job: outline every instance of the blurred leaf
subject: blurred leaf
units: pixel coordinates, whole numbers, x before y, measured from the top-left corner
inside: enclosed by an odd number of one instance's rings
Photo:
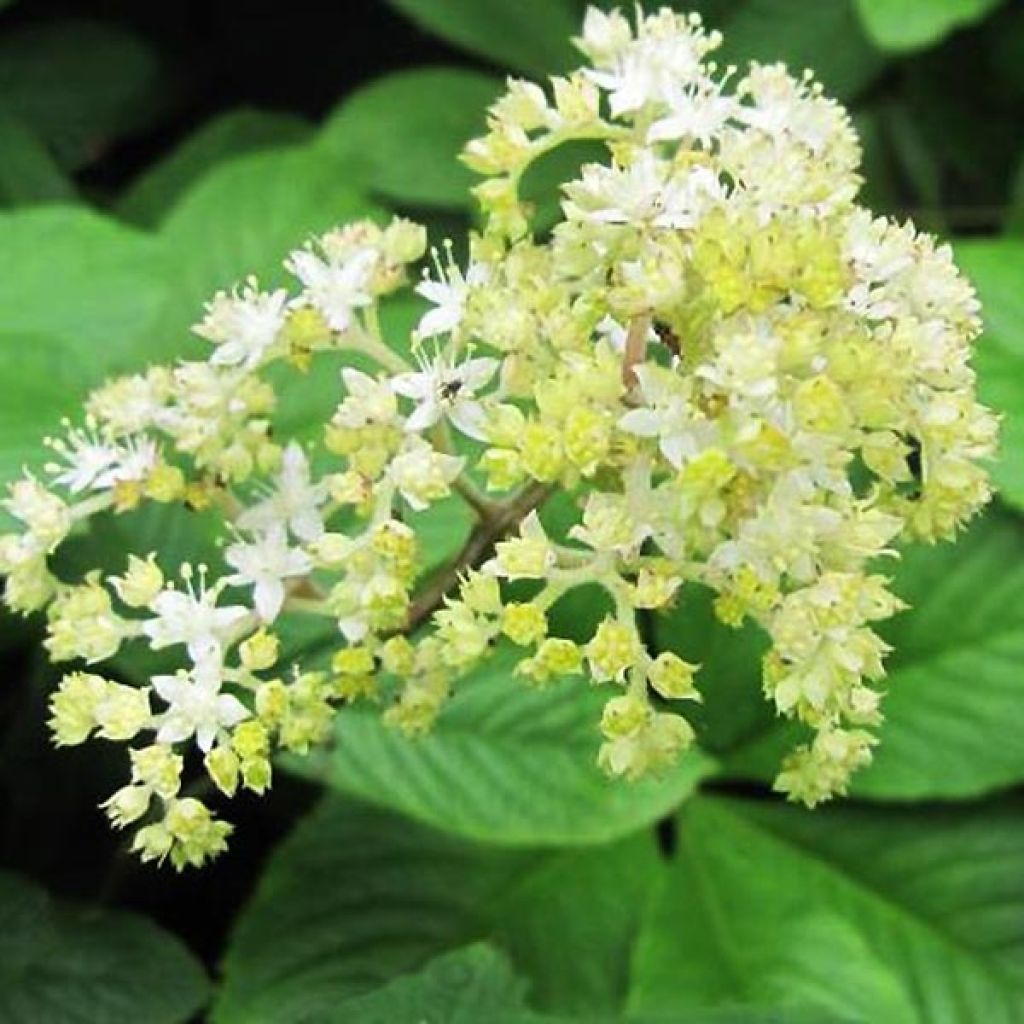
[[[200,318],[203,305],[217,289],[229,288],[252,274],[266,287],[285,282],[284,259],[311,235],[374,212],[345,178],[344,165],[327,154],[306,146],[243,155],[217,165],[188,189],[162,222],[161,233],[175,272],[176,306],[170,318],[183,331]]]
[[[0,106],[24,122],[54,149],[62,163],[74,167],[90,162],[117,135],[136,128],[154,101],[158,70],[153,54],[138,37],[117,25],[84,19],[69,19],[30,25],[6,31],[0,40]]]
[[[413,741],[382,722],[379,709],[354,705],[338,715],[335,749],[306,757],[295,767],[304,774],[311,773],[345,793],[385,806],[453,834],[505,845],[547,845],[600,843],[622,836],[665,815],[690,796],[700,779],[711,772],[711,761],[694,751],[661,778],[629,783],[608,779],[596,765],[601,707],[611,694],[578,678],[561,680],[541,689],[529,687],[512,672],[517,653],[504,646],[456,684],[456,693],[428,734]]]
[[[582,5],[574,0],[387,0],[396,8],[424,29],[469,52],[489,59],[500,65],[541,78],[567,70],[581,63],[580,55],[569,41],[579,31],[582,21]]]
[[[863,154],[860,172],[865,180],[857,200],[876,213],[891,213],[901,207],[901,200],[898,177],[893,162],[893,155],[885,135],[882,119],[882,111],[877,106],[864,109],[854,114],[853,119],[862,146]]]
[[[0,333],[0,387],[5,399],[0,405],[0,482],[9,481],[19,475],[24,466],[38,468],[50,455],[41,443],[42,437],[58,428],[61,418],[73,411],[73,396],[80,393],[82,377],[88,373],[84,354],[80,356],[64,342],[46,336]]]
[[[301,142],[309,132],[309,125],[296,115],[242,108],[218,115],[208,121],[169,154],[147,169],[126,191],[117,204],[117,212],[126,220],[148,227],[155,226],[180,196],[204,174],[224,160],[250,152]]]
[[[0,151],[4,154],[0,165],[0,206],[17,206],[40,202],[73,201],[76,195],[74,186],[57,164],[48,150],[38,137],[16,118],[4,113],[0,108]]]
[[[1010,203],[1005,226],[1006,233],[1019,236],[1024,234],[1024,162],[1022,162],[1015,174],[1010,199]]]
[[[1003,414],[999,459],[993,468],[993,477],[1004,499],[1020,507],[1024,506],[1024,290],[1020,287],[1024,267],[1024,240],[1008,239],[964,240],[956,244],[957,258],[976,286],[982,304],[985,332],[977,344],[974,360],[979,376],[979,389],[982,400]]]
[[[251,902],[238,919],[222,967],[224,984],[211,1020],[219,1024],[278,1024],[323,1019],[344,998],[360,995],[420,966],[447,950],[486,938],[502,949],[531,984],[532,1001],[542,1009],[580,1013],[587,1021],[617,1011],[626,995],[631,943],[649,892],[661,869],[652,840],[641,834],[607,847],[566,850],[506,850],[473,846],[382,812],[330,797],[286,840],[274,855]]]
[[[145,362],[146,354],[140,350],[139,340],[157,319],[167,298],[167,267],[161,245],[151,237],[87,209],[79,206],[49,206],[0,213],[0,321],[7,336],[20,334],[50,337],[84,357],[90,379],[83,386],[102,377],[113,368]]]
[[[80,396],[111,372],[145,364],[151,351],[145,340],[160,315],[167,298],[166,267],[158,241],[81,207],[54,206],[0,213],[0,394],[0,484],[18,473],[23,462],[37,463],[45,454],[40,439],[57,425],[62,414],[75,414]]]
[[[858,10],[865,28],[873,40],[884,49],[897,52],[923,48],[934,44],[958,28],[977,22],[1002,2],[1002,0],[856,0]]]
[[[1008,1024],[1019,1021],[1024,1004],[1024,878],[1019,868],[1024,852],[1024,808],[1017,801],[959,810],[886,811],[851,807],[810,812],[775,803],[704,799],[691,802],[680,817],[680,851],[655,898],[635,956],[630,1008],[646,1011],[668,1011],[706,1003],[807,1004],[839,1009],[867,1021],[960,1024],[965,1021]]]
[[[870,43],[859,24],[852,0],[819,0],[810,4],[805,0],[749,0],[721,22],[710,18],[709,22],[722,30],[725,36],[724,46],[714,54],[720,64],[734,63],[742,68],[751,59],[767,63],[782,61],[795,73],[811,67],[829,94],[843,100],[849,99],[864,91],[884,69],[885,59]]]
[[[894,103],[881,107],[882,126],[896,161],[921,209],[914,214],[928,230],[942,232],[945,228],[941,211],[942,205],[942,185],[941,162],[930,148],[922,133],[920,123],[911,110],[900,104]]]
[[[463,207],[473,204],[468,189],[478,179],[456,159],[467,141],[485,131],[486,108],[503,91],[500,80],[479,72],[456,68],[426,68],[399,72],[379,79],[350,95],[328,118],[320,136],[320,145],[344,163],[345,170],[360,187],[407,205]]]
[[[139,915],[55,902],[38,886],[15,875],[0,872],[0,1018],[9,1024],[138,1024],[171,1024],[188,1021],[206,1000],[208,984],[201,967],[178,940]]]

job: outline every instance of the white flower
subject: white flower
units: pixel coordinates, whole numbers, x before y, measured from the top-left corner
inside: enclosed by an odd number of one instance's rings
[[[569,198],[564,205],[567,218],[606,224],[634,224],[645,221],[656,227],[680,229],[694,227],[709,206],[724,196],[724,190],[716,174],[705,166],[675,171],[671,164],[658,158],[646,149],[626,168],[591,164],[584,166],[581,179],[564,187]]]
[[[652,364],[643,364],[634,369],[645,404],[624,414],[619,424],[623,430],[641,437],[658,438],[660,450],[667,460],[677,468],[711,442],[711,436],[717,429],[714,424],[698,415],[690,400],[690,388],[687,380],[671,370]]]
[[[465,460],[460,457],[446,455],[436,451],[427,443],[417,437],[409,440],[404,448],[392,461],[388,474],[395,486],[413,509],[419,511],[427,508],[430,502],[446,496],[449,492],[449,486],[462,470]]]
[[[281,469],[272,492],[263,500],[244,510],[238,518],[237,523],[240,529],[255,532],[266,532],[279,525],[287,525],[298,539],[308,542],[314,541],[323,533],[324,527],[320,507],[326,498],[327,488],[323,482],[312,484],[307,458],[301,446],[295,441],[288,445],[283,454]]]
[[[484,264],[471,264],[464,277],[459,269],[450,263],[446,270],[438,268],[439,280],[434,280],[427,277],[416,287],[416,292],[434,304],[435,308],[423,315],[414,333],[414,337],[419,340],[455,330],[461,323],[464,317],[466,303],[473,286],[485,283],[489,277],[489,268]]]
[[[459,365],[452,365],[444,355],[440,355],[432,362],[423,361],[421,371],[402,374],[392,378],[391,384],[395,392],[416,402],[416,407],[405,423],[408,431],[421,431],[433,425],[446,416],[459,431],[478,440],[485,440],[483,427],[486,416],[481,404],[475,397],[476,393],[492,379],[499,366],[498,360],[491,358],[470,359]]]
[[[69,430],[66,437],[49,440],[49,447],[65,464],[49,463],[46,467],[47,472],[53,475],[55,483],[64,486],[74,495],[88,489],[106,490],[121,482],[143,480],[157,464],[158,451],[156,442],[149,438],[135,437],[120,441],[105,440],[97,431],[90,417],[85,428]]]
[[[343,368],[341,375],[348,394],[339,406],[333,418],[336,425],[351,429],[358,429],[372,425],[378,426],[391,424],[396,420],[398,411],[395,393],[389,380],[376,379],[354,368]]]
[[[287,293],[283,288],[272,293],[261,292],[255,279],[250,278],[244,290],[231,292],[219,291],[206,306],[206,314],[202,322],[192,328],[194,332],[217,345],[210,361],[213,365],[255,367],[275,340],[285,321]]]
[[[340,332],[351,327],[354,310],[368,305],[374,300],[369,288],[379,255],[376,249],[365,247],[351,248],[341,252],[329,251],[322,246],[323,255],[318,255],[312,246],[292,252],[285,266],[302,281],[309,301],[324,317],[331,328]]]
[[[218,658],[205,658],[197,663],[192,671],[154,677],[152,681],[158,696],[169,706],[153,720],[158,726],[156,738],[158,743],[170,744],[184,741],[195,735],[197,744],[204,753],[209,751],[221,730],[230,729],[249,716],[250,712],[235,696],[221,692],[221,665]]]
[[[652,103],[667,103],[679,89],[692,83],[701,70],[701,57],[720,42],[717,35],[708,36],[695,24],[666,10],[639,23],[637,39],[626,43],[621,23],[591,20],[591,40],[587,40],[587,24],[584,25],[584,45],[599,67],[586,73],[594,82],[609,93],[609,107],[613,117],[634,112]]]
[[[584,18],[582,37],[574,40],[577,47],[587,55],[595,65],[602,66],[606,65],[632,42],[632,30],[626,18],[617,9],[607,13],[595,7],[588,6]]]
[[[227,547],[224,560],[237,572],[225,580],[229,586],[253,586],[254,605],[263,622],[272,622],[279,614],[285,598],[284,579],[305,575],[312,569],[312,559],[300,549],[289,547],[284,527],[279,525],[252,542],[239,542]]]
[[[186,590],[165,589],[153,600],[150,607],[157,617],[142,622],[142,629],[155,650],[176,644],[185,644],[190,657],[196,662],[219,655],[223,644],[228,641],[234,628],[247,614],[247,608],[240,606],[216,607],[221,587],[206,588],[202,579],[197,593],[191,586]]]
[[[669,140],[690,139],[700,142],[705,149],[709,148],[712,141],[729,119],[737,115],[738,105],[733,97],[722,95],[719,86],[710,85],[683,90],[671,98],[671,113],[652,124],[647,139],[652,142]]]

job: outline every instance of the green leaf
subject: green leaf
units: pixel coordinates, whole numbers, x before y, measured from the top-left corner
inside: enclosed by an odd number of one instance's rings
[[[382,723],[379,708],[356,705],[339,714],[334,748],[301,760],[293,766],[348,794],[385,806],[453,834],[506,845],[598,844],[626,834],[664,816],[686,799],[711,768],[710,760],[693,751],[662,777],[631,783],[606,778],[596,765],[601,707],[610,694],[577,678],[560,681],[542,689],[529,687],[512,672],[518,654],[502,646],[479,668],[457,683],[456,693],[428,734],[412,740]]]
[[[702,799],[690,803],[680,818],[680,850],[655,898],[634,959],[631,1009],[663,1012],[705,1004],[804,1005],[872,1021],[956,1024],[966,1021],[1012,1024],[1024,1013],[1024,822],[1020,801],[956,810],[883,811],[852,807],[810,812],[774,803]]]
[[[44,456],[41,438],[56,427],[62,414],[74,415],[82,395],[111,372],[144,366],[153,352],[144,338],[153,330],[167,300],[166,267],[158,241],[83,208],[55,206],[26,209],[0,214],[0,387],[0,485],[19,473],[22,463],[37,464]]]
[[[41,140],[18,119],[0,111],[0,150],[4,157],[0,165],[0,205],[15,206],[44,202],[73,201],[76,195],[74,187]]]
[[[201,967],[177,939],[138,915],[54,902],[41,888],[15,875],[0,872],[0,1018],[11,1024],[124,1024],[174,1024],[188,1021],[207,999],[208,983]]]
[[[580,64],[580,56],[571,44],[570,38],[578,33],[582,20],[582,5],[572,0],[388,0],[392,5],[424,29],[463,49],[515,70],[540,77],[565,71]]]
[[[865,28],[873,40],[884,49],[897,52],[919,49],[935,44],[957,29],[977,22],[1002,2],[1002,0],[856,0],[858,10]]]
[[[265,286],[277,285],[287,279],[282,265],[291,250],[300,246],[310,235],[374,212],[346,179],[344,165],[327,154],[306,146],[244,155],[219,164],[190,188],[162,222],[161,234],[176,274],[173,319],[182,330],[198,320],[204,303],[217,290],[230,287],[250,275],[256,275]]]
[[[5,396],[0,408],[0,481],[9,481],[20,475],[23,467],[39,468],[49,454],[42,444],[43,436],[57,429],[62,417],[72,411],[68,398],[80,392],[82,375],[89,373],[85,361],[61,341],[42,335],[0,333],[0,388]]]
[[[651,838],[639,835],[606,847],[569,850],[508,850],[474,846],[383,812],[329,797],[276,851],[250,904],[238,918],[222,967],[224,984],[212,1017],[216,1024],[279,1024],[322,1019],[345,998],[353,998],[420,967],[433,957],[475,941],[488,940],[505,952],[531,985],[532,1000],[539,1009],[578,1013],[589,1021],[617,1011],[626,995],[630,949],[643,906],[661,867]]]
[[[506,957],[486,944],[476,944],[435,958],[420,971],[397,978],[371,993],[345,1001],[324,1020],[324,1024],[334,1021],[343,1024],[420,1024],[425,1020],[443,1021],[447,1024],[477,1024],[484,1019],[490,1022],[507,1021],[512,1013],[526,1010],[523,981],[516,976]]]
[[[1024,508],[1024,293],[1020,288],[1021,270],[1024,266],[1024,239],[1005,239],[965,240],[956,244],[957,260],[976,286],[982,305],[985,333],[977,343],[974,356],[981,400],[1003,414],[1000,455],[991,473],[1003,499]]]
[[[0,41],[0,106],[20,120],[54,148],[62,163],[74,167],[90,162],[118,135],[137,127],[153,102],[159,73],[154,55],[133,33],[115,25],[84,19],[71,19],[44,22],[6,31]]]
[[[128,221],[150,227],[155,226],[181,196],[202,176],[224,160],[250,152],[298,143],[309,133],[309,126],[302,119],[290,114],[242,108],[218,115],[207,122],[166,157],[147,169],[126,191],[117,204],[117,213]]]
[[[709,23],[721,29],[725,37],[723,46],[714,56],[720,64],[734,63],[742,68],[750,60],[769,62],[783,61],[795,73],[812,68],[829,94],[839,99],[849,99],[863,92],[883,71],[885,60],[865,36],[853,8],[853,0],[827,0],[810,3],[805,0],[749,0],[723,21],[709,19]]]
[[[48,336],[85,357],[92,383],[115,368],[145,362],[146,353],[139,352],[139,340],[153,327],[167,300],[167,265],[158,240],[79,206],[49,206],[0,214],[0,320],[6,335]]]
[[[473,205],[469,189],[478,179],[456,159],[468,140],[485,132],[486,109],[502,91],[502,83],[492,76],[460,68],[425,68],[395,73],[377,80],[350,95],[327,119],[320,137],[320,146],[344,162],[348,172],[374,193],[410,206],[463,207]]]

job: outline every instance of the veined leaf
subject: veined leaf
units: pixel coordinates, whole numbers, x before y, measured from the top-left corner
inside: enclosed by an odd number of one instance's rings
[[[347,998],[357,997],[425,964],[444,952],[485,938],[504,951],[531,985],[532,1001],[539,1009],[578,1013],[590,1021],[616,1012],[626,995],[629,951],[642,908],[661,867],[651,838],[641,835],[604,847],[569,850],[504,850],[472,845],[380,811],[330,797],[277,850],[251,902],[238,919],[222,968],[224,984],[212,1018],[218,1024],[281,1024],[322,1018]]]
[[[1024,851],[1024,826],[1019,802],[954,810],[885,811],[851,807],[810,812],[773,803],[699,799],[681,814],[679,853],[655,898],[635,956],[630,1008],[646,1012],[666,1012],[711,1004],[797,1005],[844,1010],[857,1020],[923,1024],[956,1024],[971,1020],[1013,1024],[1024,1011],[1024,883],[1019,867]]]

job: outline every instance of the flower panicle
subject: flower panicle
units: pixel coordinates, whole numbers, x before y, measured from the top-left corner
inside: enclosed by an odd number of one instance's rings
[[[848,115],[808,74],[793,76],[781,64],[720,68],[713,59],[721,38],[694,15],[588,10],[577,43],[587,65],[544,86],[515,80],[488,112],[487,132],[464,149],[485,221],[460,262],[449,243],[424,272],[425,229],[407,220],[354,223],[313,238],[285,261],[293,286],[266,291],[255,278],[212,297],[194,330],[210,346],[208,357],[114,379],[89,396],[82,421],[47,442],[50,460],[11,485],[5,506],[22,528],[0,537],[5,602],[17,613],[45,612],[50,659],[72,665],[51,698],[51,733],[60,746],[96,739],[126,745],[129,780],[103,804],[114,827],[135,829],[134,847],[143,859],[198,866],[224,849],[230,832],[186,782],[198,772],[223,796],[269,788],[275,751],[305,752],[328,737],[338,710],[357,700],[381,703],[386,723],[412,736],[430,728],[460,677],[500,642],[517,651],[516,675],[533,687],[582,676],[610,693],[594,732],[599,765],[630,780],[668,768],[695,740],[683,708],[700,699],[701,667],[674,652],[647,650],[637,613],[667,613],[689,583],[712,589],[716,616],[728,627],[753,621],[771,640],[762,668],[765,699],[807,735],[781,766],[776,788],[809,806],[843,792],[878,740],[886,647],[875,627],[902,606],[878,568],[900,542],[949,540],[988,500],[997,420],[976,398],[970,346],[980,330],[978,301],[945,247],[912,226],[874,216],[858,204],[860,148]],[[176,565],[169,550],[134,552],[111,574],[99,568],[65,579],[60,549],[88,520],[153,504],[206,510],[223,524],[219,554],[202,565]],[[342,357],[336,404],[313,441],[287,437],[277,426],[280,382],[330,352]],[[518,184],[534,160],[578,139],[604,143],[608,154],[562,185],[556,222],[521,199]],[[455,492],[470,503],[478,522],[447,570],[423,579],[431,552],[424,514]],[[609,611],[583,638],[553,634],[551,607],[579,586],[602,589]],[[331,655],[307,666],[284,663],[293,618],[313,614],[337,631]],[[379,311],[400,291],[415,292],[428,308],[405,340],[384,338]],[[175,656],[171,666],[136,686],[118,680],[117,659],[140,645]],[[555,529],[536,510],[556,489],[573,496],[574,520]]]

